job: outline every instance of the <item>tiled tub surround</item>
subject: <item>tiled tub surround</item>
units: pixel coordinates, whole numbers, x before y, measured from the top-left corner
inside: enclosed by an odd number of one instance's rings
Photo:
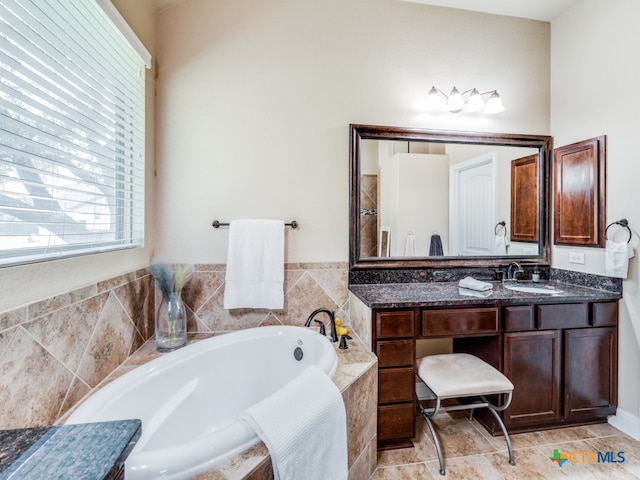
[[[153,335],[152,299],[149,274],[143,269],[0,314],[0,429],[9,429],[53,425],[58,418],[107,376]]]
[[[341,317],[345,324],[349,324],[348,311],[347,263],[287,263],[285,269],[284,292],[285,290],[284,306],[282,310],[241,309],[227,310],[223,308],[225,265],[196,265],[194,276],[185,287],[182,296],[188,312],[188,332],[220,333],[264,325],[286,325],[303,326],[309,314],[317,308],[324,307],[334,311],[337,317]],[[327,320],[319,316],[322,321]]]
[[[341,391],[346,409],[347,423],[349,480],[367,480],[376,468],[377,462],[376,432],[377,382],[377,359],[354,334],[347,350],[336,349],[338,356],[338,365],[333,381]],[[216,468],[195,477],[198,480],[265,480],[274,478],[268,451],[265,445],[261,442],[246,452]],[[154,341],[150,340],[109,376],[96,390],[122,375],[162,354],[155,351]],[[189,334],[189,343],[210,337],[212,333]]]
[[[152,280],[146,269],[142,269],[12,310],[0,313],[0,430],[52,425],[71,407],[122,363],[147,340],[153,336],[154,290]],[[222,308],[225,265],[196,265],[194,275],[183,291],[183,297],[188,313],[190,333],[220,333],[258,326],[278,324],[303,325],[310,312],[319,307],[325,307],[335,311],[348,326],[348,295],[346,277],[346,263],[296,264],[285,266],[285,303],[282,311],[250,310],[227,311]]]

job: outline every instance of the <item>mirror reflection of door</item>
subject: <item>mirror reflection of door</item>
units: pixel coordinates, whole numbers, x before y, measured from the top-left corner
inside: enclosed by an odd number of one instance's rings
[[[538,212],[540,192],[535,185],[518,185],[518,192],[513,192],[511,173],[512,161],[532,154],[539,155],[538,149],[504,145],[424,142],[364,139],[360,143],[360,160],[358,164],[360,182],[359,189],[360,212],[356,225],[359,230],[359,257],[369,258],[380,256],[380,227],[389,226],[390,257],[408,257],[428,258],[430,254],[430,240],[433,233],[438,232],[442,241],[443,255],[450,258],[463,257],[537,255],[541,253],[536,239],[522,239],[515,236],[518,225],[544,215]],[[453,241],[458,245],[465,245],[465,239],[450,237],[450,233],[456,229],[450,225],[450,219],[458,218],[452,208],[450,186],[451,166],[489,154],[495,155],[495,221],[487,230],[489,245],[479,249],[467,248],[464,254],[459,247],[455,253],[450,249]],[[528,191],[534,192],[531,203],[533,210],[530,216],[524,219],[518,217],[520,210],[511,212],[513,194],[520,195]],[[500,232],[504,234],[508,248],[506,254],[496,249],[496,224],[500,221],[505,221],[506,225]],[[407,254],[405,247],[409,231],[415,236],[415,253]],[[538,183],[538,174],[535,170],[529,181]]]
[[[494,251],[494,229],[496,222],[495,206],[496,200],[496,154],[492,152],[452,165],[450,179],[451,183],[450,247],[451,255],[473,256],[492,255]]]

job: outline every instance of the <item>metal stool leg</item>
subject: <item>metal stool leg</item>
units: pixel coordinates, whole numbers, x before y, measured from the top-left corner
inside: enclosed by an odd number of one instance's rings
[[[509,457],[509,464],[515,465],[515,459],[514,461],[513,451],[509,435],[505,426],[503,422],[500,418],[496,411],[492,407],[488,407],[489,411],[492,413],[499,425],[504,435],[507,445]]]
[[[432,423],[430,417],[436,412],[433,412],[430,415],[418,401],[418,405],[420,412],[424,418],[429,429],[431,433],[437,453],[440,467],[439,473],[444,476],[446,473],[445,471],[444,460],[440,444]]]

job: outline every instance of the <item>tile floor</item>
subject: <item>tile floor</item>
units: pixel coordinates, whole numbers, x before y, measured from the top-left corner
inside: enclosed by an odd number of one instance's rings
[[[444,452],[446,472],[445,478],[439,474],[439,464],[429,431],[420,415],[417,420],[417,433],[413,448],[386,451],[378,453],[378,466],[369,480],[524,480],[587,479],[591,480],[610,479],[640,479],[640,442],[624,434],[606,423],[529,433],[511,434],[516,466],[509,465],[506,444],[502,436],[493,437],[475,420],[469,421],[465,412],[439,413],[433,421]],[[617,458],[618,452],[623,452],[624,462],[614,462],[591,463],[589,453],[598,452],[613,452],[613,458]],[[560,454],[570,454],[575,463],[567,461],[561,467],[550,459],[556,448]]]

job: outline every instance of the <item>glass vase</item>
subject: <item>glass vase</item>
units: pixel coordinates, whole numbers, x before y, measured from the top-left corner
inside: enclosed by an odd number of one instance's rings
[[[186,310],[180,296],[180,292],[173,292],[166,298],[163,294],[162,301],[156,312],[155,323],[156,350],[162,352],[168,352],[184,346],[187,340],[187,321]]]

